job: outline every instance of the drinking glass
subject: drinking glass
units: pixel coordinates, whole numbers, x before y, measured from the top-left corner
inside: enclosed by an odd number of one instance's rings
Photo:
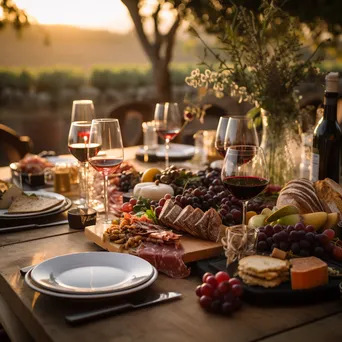
[[[252,119],[245,116],[231,116],[228,121],[224,141],[224,148],[226,151],[229,146],[238,145],[250,145],[259,146],[259,142],[258,137],[255,126]]]
[[[174,139],[180,131],[182,124],[182,119],[180,113],[179,108],[177,103],[158,103],[156,106],[154,116],[155,125],[157,134],[165,141],[165,167],[168,168],[169,166],[169,145],[170,141]]]
[[[216,133],[215,142],[215,147],[218,153],[223,157],[225,157],[226,151],[225,143],[225,139],[228,123],[228,122],[230,118],[229,116],[222,116],[219,121]]]
[[[104,223],[109,224],[111,223],[108,216],[108,176],[111,174],[116,172],[124,158],[124,153],[121,132],[119,122],[117,119],[93,119],[91,126],[89,139],[88,160],[92,167],[103,175],[104,183],[104,198],[105,216]],[[91,149],[94,145],[98,146],[95,150]]]
[[[262,148],[252,145],[236,145],[228,147],[227,149],[221,174],[221,178],[224,185],[234,196],[242,201],[243,205],[243,215],[242,224],[244,228],[246,225],[246,209],[249,200],[255,197],[265,189],[269,182],[268,170]]]
[[[95,119],[95,114],[94,105],[92,100],[74,100],[72,107],[71,122],[87,122],[90,124],[93,119]],[[88,199],[88,170],[89,166],[87,161],[83,162],[80,162],[79,173],[79,181],[80,195],[80,199],[73,202],[80,207],[89,206]],[[84,141],[80,141],[80,143],[85,143]]]

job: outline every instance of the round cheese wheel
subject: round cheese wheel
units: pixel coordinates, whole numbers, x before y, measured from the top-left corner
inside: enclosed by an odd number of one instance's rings
[[[138,183],[134,188],[133,193],[134,197],[141,197],[152,200],[157,201],[164,197],[165,194],[170,194],[171,196],[174,195],[174,191],[172,187],[169,185],[165,184],[161,184],[157,185],[153,182],[145,182],[141,183]]]

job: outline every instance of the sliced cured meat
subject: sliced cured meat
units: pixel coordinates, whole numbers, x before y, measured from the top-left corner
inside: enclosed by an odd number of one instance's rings
[[[149,262],[159,271],[173,278],[184,278],[190,275],[190,268],[187,268],[182,259],[184,252],[183,248],[175,248],[175,246],[167,245],[163,244],[161,245],[153,243],[145,242],[137,248],[137,255],[142,258]]]

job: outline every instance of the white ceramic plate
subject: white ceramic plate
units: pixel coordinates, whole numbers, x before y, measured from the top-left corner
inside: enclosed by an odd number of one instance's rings
[[[117,291],[99,294],[72,294],[56,292],[42,288],[32,280],[31,275],[31,271],[27,272],[25,276],[25,281],[28,286],[37,292],[55,297],[69,299],[83,299],[90,300],[107,298],[121,296],[140,291],[152,285],[158,277],[158,272],[153,266],[153,272],[152,277],[146,282],[136,287],[132,288],[122,291]]]
[[[56,211],[63,207],[66,203],[65,198],[63,195],[51,192],[43,191],[25,191],[24,193],[28,195],[34,194],[37,196],[49,198],[54,198],[62,201],[61,203],[53,207],[46,210],[32,213],[12,214],[8,213],[8,209],[0,209],[0,217],[11,217],[16,218],[21,217],[21,218],[38,216],[39,215],[48,213]]]
[[[194,155],[195,151],[195,147],[191,145],[179,144],[172,144],[171,142],[169,152],[169,157],[174,158],[180,158],[191,157]],[[165,157],[165,145],[159,145],[159,147],[156,152],[156,156],[159,157]],[[142,154],[146,153],[143,147],[139,147],[138,152],[136,153]]]
[[[45,261],[35,267],[31,273],[32,279],[41,287],[54,291],[66,293],[91,294],[126,290],[140,285],[148,281],[153,276],[153,269],[152,265],[143,259],[129,254],[106,252],[86,252],[59,256]]]

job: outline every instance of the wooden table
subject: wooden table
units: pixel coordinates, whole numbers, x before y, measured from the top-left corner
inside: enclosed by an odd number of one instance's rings
[[[87,240],[82,232],[70,230],[67,225],[23,232],[0,234],[0,294],[15,315],[36,341],[74,342],[79,340],[83,342],[104,341],[167,341],[274,341],[278,342],[299,341],[341,341],[342,331],[339,324],[342,318],[342,301],[334,301],[306,306],[288,307],[259,307],[245,304],[242,309],[231,317],[225,317],[209,314],[200,309],[194,290],[201,280],[194,274],[186,279],[172,279],[160,274],[150,291],[177,291],[183,293],[183,299],[157,306],[143,309],[100,320],[80,327],[70,327],[64,321],[64,315],[107,304],[114,301],[99,302],[71,301],[51,298],[32,291],[25,283],[18,270],[22,267],[35,264],[52,257],[69,253],[100,250],[97,246]]]

